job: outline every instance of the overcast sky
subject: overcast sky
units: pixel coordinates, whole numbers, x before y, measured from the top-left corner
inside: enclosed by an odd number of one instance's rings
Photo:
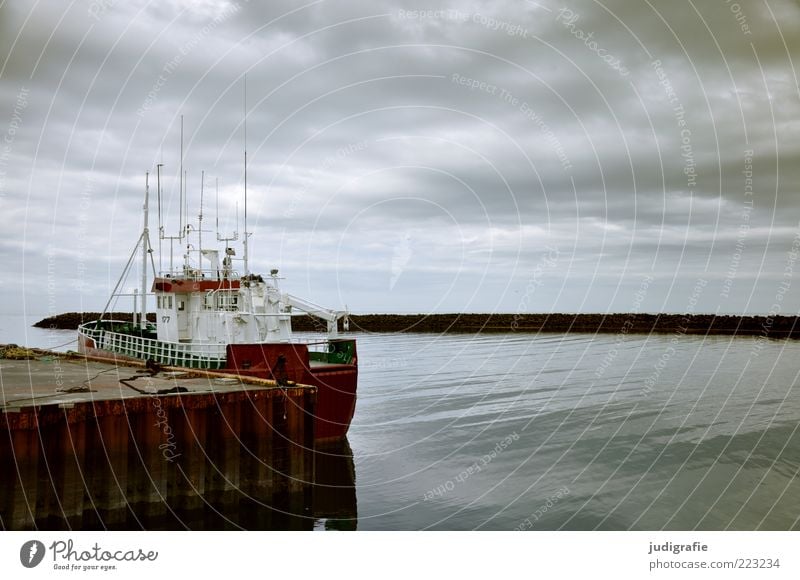
[[[796,1],[685,1],[343,2],[129,2],[74,0],[0,4],[0,118],[1,312],[41,313],[101,309],[141,230],[145,174],[162,162],[167,234],[176,234],[181,114],[184,118],[184,157],[192,221],[198,214],[201,170],[205,170],[204,235],[211,240],[215,227],[214,180],[219,179],[220,231],[228,235],[243,212],[244,77],[246,73],[249,219],[252,271],[279,267],[289,291],[335,308],[346,304],[353,312],[697,312],[797,314],[800,305],[800,220],[800,62],[800,7]]]

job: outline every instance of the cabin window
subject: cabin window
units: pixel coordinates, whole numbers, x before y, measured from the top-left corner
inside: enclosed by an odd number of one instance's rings
[[[179,300],[177,304],[178,304],[178,311],[184,311],[185,307],[185,301],[183,300]]]
[[[230,292],[221,292],[217,294],[217,308],[221,310],[230,311],[234,311],[238,310],[238,294]]]
[[[162,308],[162,296],[158,295],[160,296],[157,296],[157,308],[160,309]]]
[[[171,295],[167,297],[168,304],[167,308],[172,309],[173,305],[173,299]]]

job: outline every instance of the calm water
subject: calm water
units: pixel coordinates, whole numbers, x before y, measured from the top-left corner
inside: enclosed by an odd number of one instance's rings
[[[798,381],[800,342],[769,341],[754,351],[753,339],[683,337],[673,344],[670,336],[630,337],[619,346],[611,364],[606,364],[617,339],[612,335],[512,335],[483,337],[414,335],[370,336],[360,339],[360,397],[350,439],[355,455],[360,529],[574,529],[797,529],[800,512],[800,392]]]
[[[47,316],[47,314],[37,315],[16,315],[0,314],[0,344],[16,344],[22,346],[45,348],[58,351],[75,350],[77,347],[75,331],[67,330],[35,328],[33,324]]]
[[[721,337],[633,336],[618,344],[614,335],[550,335],[438,336],[427,334],[359,335],[360,380],[358,405],[348,440],[354,454],[325,469],[345,472],[355,464],[355,495],[334,486],[315,489],[315,501],[325,504],[326,517],[314,517],[313,527],[373,529],[532,529],[536,530],[653,529],[800,529],[800,395],[798,387],[800,342]],[[53,342],[28,342],[34,346],[50,346],[56,340],[43,331],[39,337]],[[5,329],[2,341],[25,342],[20,337],[10,340]]]

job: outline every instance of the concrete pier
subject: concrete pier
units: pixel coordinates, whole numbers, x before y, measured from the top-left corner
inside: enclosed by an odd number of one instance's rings
[[[262,528],[273,529],[312,528],[311,506],[314,477],[314,423],[315,387],[299,385],[281,388],[269,381],[232,378],[216,373],[191,372],[167,368],[150,377],[142,368],[38,352],[35,360],[0,360],[0,529],[97,529]]]

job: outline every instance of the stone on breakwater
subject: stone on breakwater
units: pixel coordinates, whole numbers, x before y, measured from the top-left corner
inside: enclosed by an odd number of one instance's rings
[[[757,335],[776,338],[800,338],[798,316],[719,316],[703,314],[690,315],[678,314],[635,314],[629,313],[595,314],[363,314],[350,316],[350,332],[489,333],[504,333],[559,332],[648,334],[659,333],[745,335]],[[77,313],[73,312],[47,318],[36,323],[36,327],[74,329],[83,322],[98,319],[101,313]],[[293,318],[293,328],[297,331],[325,331],[326,324],[313,316],[298,316]],[[131,320],[131,313],[112,313],[111,317],[120,320]],[[154,323],[155,315],[150,312],[147,319]]]

